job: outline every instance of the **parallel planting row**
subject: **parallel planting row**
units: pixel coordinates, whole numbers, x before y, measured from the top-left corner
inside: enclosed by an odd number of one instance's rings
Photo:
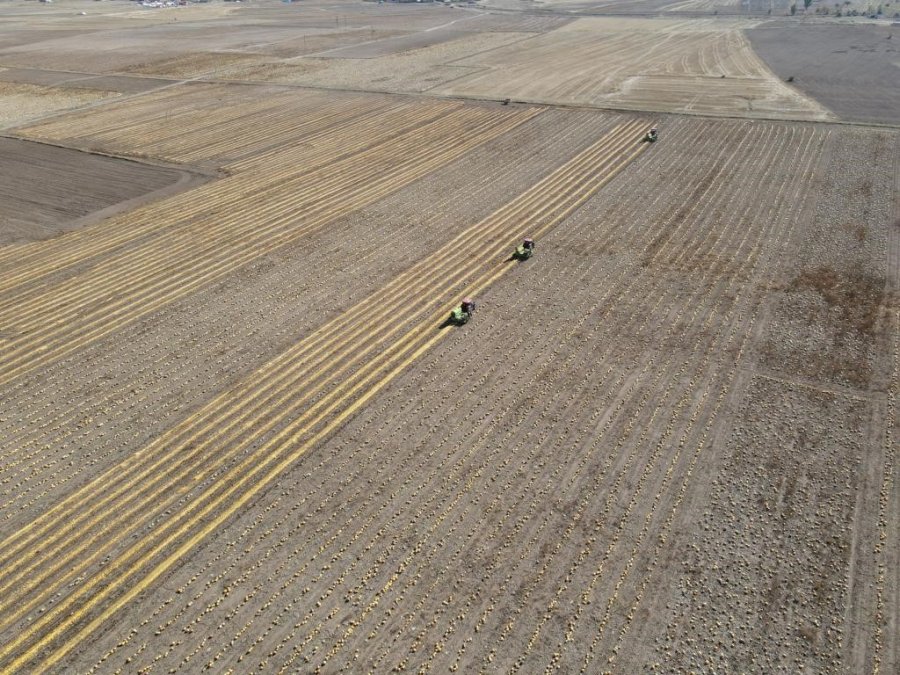
[[[447,238],[480,220],[588,146],[623,118],[584,111],[548,111],[499,137],[378,202],[353,213],[204,289],[49,365],[30,372],[2,390],[0,428],[0,521],[12,528],[40,514],[48,501],[55,501],[76,484],[114,464],[183,418],[187,413],[354,304],[445,243]]]
[[[398,134],[343,157],[340,148],[328,147],[332,159],[284,165],[277,170],[244,173],[208,185],[168,201],[81,232],[53,244],[8,251],[0,261],[6,268],[0,281],[0,321],[8,337],[0,352],[0,383],[6,383],[35,368],[51,362],[192,293],[295,240],[316,231],[341,216],[373,202],[532,118],[539,110],[527,108],[502,113],[486,108],[460,108],[420,125],[420,113],[408,111],[416,120]],[[367,134],[365,124],[358,134]],[[59,275],[65,267],[71,273]]]
[[[17,132],[23,137],[64,143],[71,146],[183,163],[214,162],[219,165],[271,148],[275,149],[296,146],[300,140],[310,144],[307,134],[343,123],[364,115],[372,116],[410,108],[388,98],[268,87],[239,87],[209,84],[193,84],[165,88],[139,97],[21,128]],[[439,104],[415,107],[436,114],[442,110]],[[383,126],[390,127],[382,117]]]
[[[595,672],[609,667],[632,671],[635,663],[615,661],[629,644],[661,561],[670,559],[669,537],[700,466],[716,453],[711,441],[758,317],[766,279],[778,269],[799,221],[800,205],[826,138],[823,132],[725,123],[669,130],[668,139],[691,149],[693,192],[677,193],[664,189],[671,173],[685,165],[677,153],[641,160],[642,189],[623,179],[540,240],[540,255],[512,272],[483,297],[484,312],[472,324],[449,335],[337,436],[322,445],[259,501],[150,595],[125,629],[108,632],[95,650],[66,663],[81,669],[143,668],[334,672],[339,670],[467,672]],[[755,196],[763,192],[771,196],[763,206]]]
[[[234,390],[226,393],[136,454],[125,464],[100,477],[3,541],[3,635],[9,638],[0,652],[2,667],[15,669],[31,664],[40,652],[42,665],[52,665],[150,586],[173,565],[303,455],[448,334],[435,329],[451,301],[462,291],[481,292],[512,267],[498,261],[525,229],[539,236],[569,215],[645,148],[636,142],[643,124],[633,122],[621,125],[481,223],[468,228],[427,259],[399,276],[390,284],[300,342]],[[535,114],[527,110],[501,116],[507,129]],[[397,318],[389,328],[379,327],[379,319],[386,314]],[[470,111],[485,126],[484,116],[498,117],[486,110],[482,116]],[[466,130],[470,148],[477,128]],[[385,172],[365,183],[369,190]],[[461,133],[443,117],[450,133]],[[132,535],[139,535],[139,543],[129,546]],[[416,156],[420,162],[427,152],[420,148]],[[422,299],[411,309],[409,297]],[[40,554],[32,544],[41,541]]]

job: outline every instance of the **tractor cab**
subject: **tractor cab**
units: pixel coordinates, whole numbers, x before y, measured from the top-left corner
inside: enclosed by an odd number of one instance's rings
[[[514,254],[514,258],[521,260],[525,260],[531,257],[534,252],[534,240],[531,238],[525,238],[522,243],[517,248]]]
[[[475,309],[475,302],[470,298],[464,298],[460,304],[450,312],[450,322],[458,325],[462,325],[468,322]]]

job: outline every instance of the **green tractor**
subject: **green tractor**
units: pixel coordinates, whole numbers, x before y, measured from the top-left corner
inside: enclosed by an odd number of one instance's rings
[[[448,319],[448,324],[459,325],[464,325],[469,321],[475,309],[475,302],[470,298],[464,298],[460,304],[452,310]]]
[[[658,139],[658,130],[656,127],[652,127],[647,133],[642,140],[645,142],[655,143]]]
[[[534,240],[531,238],[524,238],[523,243],[518,246],[513,254],[513,259],[521,261],[529,259],[534,254]]]

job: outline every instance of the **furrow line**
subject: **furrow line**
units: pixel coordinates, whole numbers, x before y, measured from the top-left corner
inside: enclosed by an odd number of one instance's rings
[[[33,265],[10,277],[8,269],[0,279],[0,291],[12,286],[101,254],[146,235],[147,231],[158,232],[175,228],[211,208],[210,206],[228,198],[237,199],[270,183],[272,168],[267,166],[265,171],[232,178],[225,178],[187,193],[180,194],[159,203],[146,206],[121,218],[107,221],[98,226],[68,234],[63,239],[37,243],[0,252],[0,264],[12,259],[18,266]],[[424,113],[411,109],[411,115],[398,118],[392,117],[392,128],[400,127],[399,134],[373,134],[372,123],[366,115],[361,125],[357,119],[351,119],[348,123],[331,127],[319,133],[333,133],[340,131],[340,143],[350,145],[357,151],[372,153],[380,145],[395,138],[406,135],[427,120],[434,121],[435,116],[430,109]],[[347,146],[336,145],[318,149],[310,157],[306,147],[281,150],[285,164],[289,164],[295,175],[306,176],[308,181],[335,171],[327,166],[338,155],[333,151]],[[168,226],[160,226],[158,221],[171,218],[176,222]],[[35,269],[33,264],[43,262],[47,269]],[[342,165],[337,173],[345,173],[346,167]],[[127,223],[127,227],[117,228],[118,223]],[[371,162],[373,157],[367,156],[364,161]],[[385,127],[383,123],[375,127]],[[343,155],[353,154],[343,151]]]
[[[301,359],[309,361],[321,354],[343,356],[336,348],[342,343],[348,348],[368,323],[367,311],[373,303],[381,306],[386,298],[407,296],[420,279],[427,279],[429,273],[436,278],[446,272],[457,259],[466,259],[470,256],[462,246],[468,246],[477,249],[481,244],[481,234],[489,232],[483,222],[472,226],[449,242],[444,249],[452,253],[439,252],[401,275],[374,296],[360,303],[318,330],[316,334],[279,357],[258,373],[258,380],[265,384],[263,391],[279,393],[295,387],[295,382],[307,378],[309,370],[300,364]],[[256,411],[270,407],[274,399],[270,396],[251,409],[246,405],[249,394],[243,386],[234,391],[227,392],[206,406],[207,418],[221,422],[217,408],[227,409],[233,405],[229,400],[240,401],[246,413],[230,425],[248,418]],[[156,461],[140,478],[157,473],[163,466],[163,461]],[[180,426],[186,429],[194,427],[200,412]],[[529,192],[541,194],[548,183],[544,181]],[[179,437],[160,438],[160,443],[180,441]],[[352,335],[347,333],[349,321],[356,321]],[[0,560],[11,563],[16,551]],[[72,506],[71,497],[57,508]],[[509,212],[511,205],[501,208],[500,213]],[[200,433],[204,433],[215,424],[211,422]],[[498,220],[495,213],[485,221]],[[504,218],[516,217],[514,212]],[[31,534],[32,538],[38,536],[38,532]],[[453,274],[459,275],[458,268]],[[288,367],[293,362],[293,370]],[[251,382],[248,386],[257,386]]]
[[[234,271],[241,262],[231,261],[217,263],[217,265],[193,276],[192,280],[186,283],[180,280],[171,278],[152,294],[146,294],[141,298],[145,304],[135,307],[135,297],[124,297],[111,306],[97,308],[90,317],[90,323],[83,324],[77,332],[66,331],[66,326],[57,326],[53,335],[55,342],[48,344],[46,339],[37,352],[28,344],[21,344],[5,355],[5,371],[0,374],[0,382],[8,382],[26,371],[59,358],[159,308],[185,296],[221,277]],[[245,263],[278,248],[291,240],[289,233],[252,251],[235,252],[234,257]],[[355,209],[400,188],[395,182],[361,191],[354,204]],[[433,170],[436,164],[443,164],[487,139],[478,138],[456,147],[452,157],[445,156],[440,160],[435,160],[427,170]],[[317,225],[327,222],[327,216],[320,219]],[[502,133],[510,129],[498,130],[494,128],[495,133]],[[516,119],[514,125],[522,123],[523,119]],[[426,169],[419,168],[419,176]],[[28,335],[36,340],[38,335]],[[414,177],[407,177],[407,182]]]
[[[250,196],[255,202],[271,197],[288,201],[281,213],[294,213],[305,204],[300,197],[317,196],[321,202],[321,191],[326,187],[354,186],[363,178],[379,175],[377,162],[392,158],[422,144],[421,131],[413,128],[398,136],[362,152],[334,162],[334,156],[324,158],[327,164],[309,169],[292,170],[274,180],[270,172],[226,179],[177,197],[162,207],[152,205],[145,210],[143,223],[133,222],[133,214],[129,214],[127,231],[117,232],[106,224],[102,232],[111,236],[98,243],[85,231],[85,248],[92,252],[99,246],[104,253],[115,244],[127,243],[135,240],[134,234],[143,233],[148,227],[153,231],[159,230],[157,221],[170,217],[175,221],[168,236],[149,242],[150,251],[134,250],[125,252],[132,257],[142,255],[151,257],[139,260],[143,266],[151,260],[163,260],[167,250],[171,254],[178,250],[177,243],[203,251],[202,242],[220,233],[231,234],[232,238],[248,231],[260,236],[258,222],[265,211],[259,207],[236,206],[237,201],[246,202]],[[462,111],[458,117],[441,119],[433,123],[441,142],[428,148],[429,153],[438,153],[454,140],[453,133],[458,128],[473,133],[492,123],[486,115],[473,116]],[[74,245],[78,243],[73,235],[65,243],[75,250],[44,260],[49,269],[55,271],[73,261],[79,262],[88,257]],[[18,275],[4,279],[5,288],[33,277],[26,269]],[[1,303],[0,308],[20,309],[22,299],[17,297]],[[427,161],[427,155],[410,158],[405,165],[412,166]],[[353,137],[369,136],[365,129],[356,129]],[[73,286],[79,279],[70,279],[60,287]],[[105,265],[114,271],[117,260],[113,260]],[[276,228],[277,223],[268,225],[264,232]],[[241,223],[240,217],[251,217],[250,222]],[[394,166],[395,172],[404,165]]]
[[[507,267],[501,267],[499,271],[500,272],[492,273],[491,276],[484,282],[486,283],[493,279],[494,277],[498,276],[504,272]],[[367,381],[365,380],[371,379],[372,375],[367,375],[365,379],[359,384],[358,384],[353,388],[358,388],[363,384]],[[394,346],[388,351],[395,351],[395,350]],[[399,353],[401,356],[407,352],[405,351]],[[254,470],[253,472],[254,474],[258,471]],[[228,492],[232,492],[231,488]],[[373,374],[377,374],[377,371]],[[270,463],[272,462],[267,462]]]

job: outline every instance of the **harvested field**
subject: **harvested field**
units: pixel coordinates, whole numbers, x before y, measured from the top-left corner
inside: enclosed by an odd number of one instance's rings
[[[433,88],[436,93],[534,101],[585,104],[660,111],[741,114],[752,116],[824,119],[830,115],[826,109],[778,81],[753,52],[741,30],[727,24],[664,20],[610,19],[580,19],[554,31],[501,48],[453,62],[453,66],[470,68],[475,72],[463,75],[449,84]]]
[[[82,247],[66,241],[61,255],[51,247],[41,247],[29,252],[17,251],[6,281],[17,298],[11,309],[25,321],[4,324],[10,340],[23,339],[21,346],[8,343],[11,372],[23,372],[37,362],[73,351],[77,344],[49,325],[33,334],[43,310],[54,315],[53,325],[77,314],[84,323],[82,339],[106,335],[115,316],[126,325],[139,319],[147,311],[183,297],[276,248],[320,228],[338,216],[366,205],[452,160],[484,142],[517,126],[539,111],[523,108],[501,112],[473,107],[461,108],[359,150],[343,158],[330,147],[318,161],[303,161],[309,150],[302,146],[292,150],[293,159],[272,170],[247,171],[123,216],[129,228],[119,227],[115,218],[103,223],[103,234],[85,233]],[[39,334],[49,341],[53,333],[60,339],[54,351],[46,347],[38,352],[25,345]],[[50,292],[46,283],[33,283],[50,274],[57,276],[67,267],[72,274],[65,274],[57,292]],[[143,289],[152,300],[147,305],[125,299],[125,288]],[[85,260],[96,261],[88,272],[100,281],[96,287],[79,279]],[[104,261],[97,255],[121,248],[129,263],[118,257]],[[209,265],[197,266],[197,245],[210,254]],[[116,311],[104,302],[115,288]],[[183,246],[179,254],[174,246],[180,242]]]
[[[425,107],[403,99],[354,94],[332,94],[318,91],[285,89],[275,86],[265,88],[199,84],[186,87],[171,88],[80,115],[76,114],[18,130],[23,137],[61,142],[72,146],[181,163],[212,163],[233,172],[254,164],[264,170],[272,157],[283,157],[281,163],[298,161],[300,155],[329,157],[326,152],[368,145],[381,138],[396,136],[460,108],[457,102],[435,102]],[[347,136],[336,143],[335,131],[346,128]]]
[[[608,14],[613,15],[638,15],[655,16],[661,14],[668,14],[705,17],[712,15],[766,15],[770,14],[787,15],[791,0],[597,0],[480,0],[479,4],[489,8],[514,9],[527,12],[535,9],[556,11],[578,15]]]
[[[176,169],[149,166],[103,156],[89,155],[76,151],[14,139],[0,138],[0,198],[4,207],[0,217],[0,245],[47,238],[66,230],[84,226],[90,219],[85,217],[101,211],[108,217],[112,207],[132,208],[140,198],[150,193],[156,193],[177,183],[187,186],[190,177]]]
[[[330,58],[340,58],[359,59],[380,57],[412,50],[419,49],[462,38],[467,34],[461,29],[446,28],[434,30],[426,33],[415,33],[372,41],[368,41],[363,44],[337,48],[315,54],[315,56],[326,56]]]
[[[332,88],[395,92],[419,92],[429,90],[440,84],[454,80],[482,68],[458,62],[474,53],[486,52],[505,45],[517,44],[524,38],[531,37],[532,33],[497,32],[463,33],[454,39],[418,49],[390,55],[360,59],[330,58],[333,54],[326,51],[323,56],[297,58],[268,66],[255,66],[242,71],[232,71],[228,78],[266,81]]]
[[[0,82],[6,82],[59,87],[132,94],[152,90],[176,82],[159,78],[145,77],[115,76],[86,76],[82,74],[60,71],[12,68],[0,69]]]
[[[861,24],[842,25],[828,24],[787,26],[772,22],[746,32],[758,55],[783,79],[793,78],[792,85],[818,101],[843,119],[900,125],[900,31],[885,25]]]
[[[839,133],[773,124],[669,121],[665,146],[634,143],[644,123],[593,113],[551,113],[493,107],[485,120],[509,121],[473,165],[445,163],[385,201],[366,199],[354,218],[345,192],[329,221],[336,231],[310,230],[285,238],[251,220],[222,203],[217,248],[179,234],[190,267],[172,267],[178,216],[212,186],[224,197],[226,184],[282,165],[271,151],[230,178],[148,209],[148,227],[122,239],[111,226],[94,226],[59,251],[39,245],[5,261],[7,310],[27,306],[28,323],[7,324],[5,405],[11,420],[34,417],[84,362],[108,363],[111,388],[82,390],[81,405],[41,429],[8,425],[3,589],[14,596],[5,610],[3,667],[35,666],[28,644],[53,644],[39,662],[77,671],[131,664],[304,669],[413,667],[588,670],[611,655],[627,672],[644,667],[648,648],[672,668],[704,663],[700,642],[688,651],[678,616],[707,616],[686,604],[645,592],[682,575],[682,546],[735,569],[752,562],[740,552],[767,545],[770,521],[761,512],[739,539],[697,539],[691,526],[728,516],[717,495],[731,495],[697,467],[725,465],[739,485],[763,485],[760,474],[741,473],[743,427],[725,411],[756,421],[767,371],[748,377],[766,351],[769,309],[804,288],[796,273],[822,240],[804,198],[814,186],[840,195],[848,185],[834,162],[847,160]],[[808,649],[790,638],[810,621],[841,627],[846,599],[809,588],[809,611],[778,624],[743,621],[744,641],[765,640],[814,669],[836,660],[885,658],[871,624],[859,652]],[[853,408],[821,404],[813,418],[799,402],[777,405],[786,424],[802,413],[812,447],[822,448],[830,425],[855,414],[847,437],[827,435],[829,452],[849,460],[878,414],[879,391],[846,383]],[[378,265],[379,253],[364,255],[374,227],[406,242],[368,285],[340,259]],[[459,332],[435,329],[453,296],[481,290],[483,318]],[[833,549],[822,589],[877,568],[879,554],[849,556],[849,543]],[[785,555],[819,557],[833,520],[800,519]],[[309,246],[352,290],[343,302],[303,271]],[[815,486],[854,475],[834,507],[862,497],[861,466],[846,462],[808,478]],[[540,257],[514,268],[502,256],[524,232],[540,236]],[[884,204],[867,216],[873,231],[860,257],[883,255],[889,221]],[[468,202],[481,179],[465,167],[495,168],[498,157],[508,157],[500,184]],[[240,231],[257,237],[250,266],[220,247]],[[390,138],[356,154],[353,163],[378,169],[378,157],[399,157]],[[298,175],[348,176],[348,168],[294,160]],[[856,527],[852,508],[833,522],[859,529],[858,551],[871,550],[877,528]],[[736,647],[725,651],[733,667],[754,667],[756,654]],[[883,153],[871,158],[859,180],[888,176]],[[888,359],[885,326],[872,326],[874,359]],[[714,577],[690,577],[722,588],[723,602],[743,588]],[[40,451],[59,432],[71,439],[54,459]],[[897,138],[867,133],[851,145],[871,149]],[[81,310],[57,329],[44,321],[59,320],[62,301]],[[767,425],[755,430],[753,457],[771,442]],[[83,456],[68,485],[55,467]],[[433,191],[434,217],[417,215],[416,204]],[[281,316],[273,327],[254,331],[251,316]],[[160,407],[150,430],[139,425],[146,404]],[[132,257],[145,261],[140,278],[122,276]],[[544,168],[525,178],[526,156],[543,157]],[[427,127],[416,129],[417,144],[438,143]],[[215,362],[214,377],[198,378],[193,368]],[[445,112],[431,129],[452,128],[453,113]],[[153,278],[162,272],[176,283],[173,294]],[[310,303],[328,309],[320,320],[303,311]],[[26,357],[35,339],[45,346],[38,360]],[[477,121],[480,109],[463,107],[461,120]],[[129,312],[103,288],[119,287]],[[43,543],[39,558],[26,545],[37,535]],[[533,355],[506,369],[510,353]],[[207,340],[230,324],[248,327]],[[186,369],[163,366],[179,353]],[[133,408],[118,402],[136,396],[145,403]],[[167,256],[156,273],[153,250]],[[26,396],[38,385],[49,399]]]
[[[94,81],[123,97],[21,124],[2,144],[8,205],[36,240],[0,245],[0,672],[226,672],[895,673],[900,667],[900,503],[895,404],[900,387],[900,129],[835,123],[826,108],[781,83],[751,49],[741,21],[686,18],[715,4],[689,1],[681,19],[597,18],[339,0],[142,10],[127,2],[40,4],[16,0],[0,5],[0,65],[1,85],[73,92]],[[448,321],[449,310],[467,295],[479,306],[465,326]],[[519,262],[511,253],[526,235],[536,239],[535,256]],[[38,30],[44,44],[2,40],[19,30]],[[500,105],[502,91],[551,102]],[[208,68],[242,81],[192,81]],[[654,144],[640,140],[653,124],[661,130]],[[678,11],[675,2],[632,5]],[[620,2],[578,9],[615,12]]]
[[[16,30],[5,30],[0,37],[0,49],[31,44],[48,40],[71,36],[83,35],[84,31],[75,29],[71,30],[33,30],[26,28],[24,24],[20,22],[14,22],[18,25],[15,26]]]
[[[50,87],[58,85],[72,79],[80,76],[70,72],[42,70],[23,68],[4,68],[0,70],[0,81],[4,82],[24,84],[39,86],[46,86]]]
[[[398,5],[379,6],[374,3],[349,3],[344,7],[327,3],[306,2],[292,6],[211,4],[205,7],[190,6],[158,10],[121,11],[124,3],[110,2],[100,5],[88,1],[72,0],[67,5],[68,14],[56,15],[60,25],[70,29],[74,23],[82,29],[36,32],[31,40],[10,39],[4,43],[5,32],[0,31],[0,66],[70,71],[97,74],[137,73],[150,75],[183,77],[220,76],[234,68],[253,65],[407,33],[420,33],[458,21],[465,14],[432,4],[424,11]],[[88,16],[71,16],[82,8]],[[49,21],[58,8],[49,8]]]
[[[43,117],[64,110],[81,107],[116,95],[114,92],[81,88],[76,90],[5,82],[0,81],[0,130],[37,118]]]

